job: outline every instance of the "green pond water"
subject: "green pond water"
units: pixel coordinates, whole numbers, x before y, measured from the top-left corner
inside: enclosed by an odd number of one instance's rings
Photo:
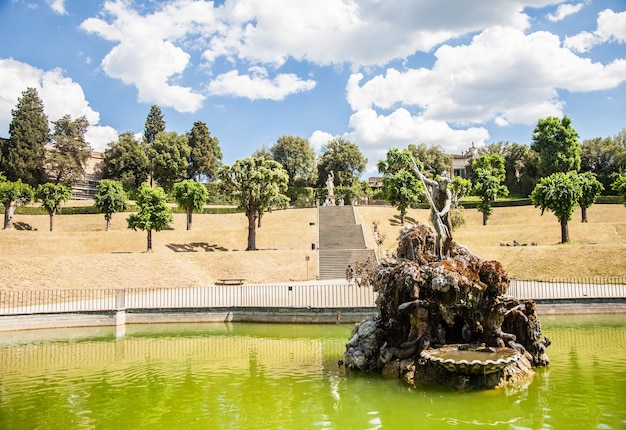
[[[517,389],[474,392],[458,392],[438,387],[411,387],[402,381],[364,374],[348,374],[338,364],[353,326],[340,325],[204,324],[128,326],[123,337],[117,337],[115,329],[91,328],[0,333],[0,429],[426,429],[452,428],[563,429],[626,429],[626,315],[542,317],[544,331],[554,342],[548,350],[552,362],[549,368],[539,370],[528,386]]]

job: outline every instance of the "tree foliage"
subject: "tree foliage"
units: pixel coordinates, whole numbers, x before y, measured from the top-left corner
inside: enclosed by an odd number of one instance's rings
[[[109,147],[104,151],[104,161],[103,178],[121,181],[126,191],[137,189],[147,180],[150,170],[149,161],[144,149],[140,143],[131,132],[124,132],[118,136],[118,141],[109,143]]]
[[[59,210],[63,202],[70,200],[72,196],[71,188],[62,184],[50,183],[46,183],[38,186],[34,193],[36,201],[41,202],[42,207],[49,213],[49,227],[50,231],[54,231],[54,216]]]
[[[27,88],[18,100],[16,107],[12,112],[12,119],[9,125],[9,134],[10,138],[0,145],[0,169],[4,174],[8,181],[14,182],[20,180],[33,187],[46,182],[45,161],[45,145],[50,141],[50,132],[48,119],[44,112],[44,106],[35,88]]]
[[[461,201],[465,195],[466,195],[470,192],[472,188],[472,184],[470,180],[457,175],[450,183],[448,188],[450,189],[452,196],[452,207],[458,210]]]
[[[539,173],[543,176],[547,176],[557,172],[579,171],[581,163],[581,146],[578,140],[578,133],[573,129],[570,117],[564,116],[562,119],[551,117],[539,120],[533,132],[531,148],[539,154],[538,165]]]
[[[537,155],[529,146],[523,144],[504,142],[501,141],[484,146],[478,149],[477,155],[486,155],[499,154],[505,159],[505,184],[510,191],[526,196],[530,194],[538,179],[538,174],[536,165]],[[475,179],[474,175],[471,176]]]
[[[415,145],[409,144],[408,149],[416,159],[421,161],[423,165],[423,173],[428,177],[434,178],[445,172],[451,173],[453,165],[451,156],[447,154],[440,146],[428,146],[424,144]]]
[[[581,209],[582,217],[582,222],[587,222],[587,209],[593,205],[602,191],[604,190],[604,186],[597,179],[595,174],[591,172],[585,172],[578,175],[578,179],[581,190],[581,195],[578,203]]]
[[[200,121],[196,121],[187,136],[190,149],[190,153],[188,173],[188,177],[194,179],[199,179],[203,177],[210,181],[216,180],[221,162],[222,158],[222,154],[217,137],[211,135],[205,123]]]
[[[582,142],[581,165],[581,171],[594,173],[606,190],[609,190],[615,174],[626,171],[626,128],[613,137],[587,139]]]
[[[611,187],[620,197],[621,195],[624,205],[626,205],[626,173],[622,173],[622,174],[617,176],[615,180],[611,185]]]
[[[22,182],[20,178],[16,181],[6,181],[0,182],[0,201],[4,206],[5,210],[4,217],[4,230],[10,230],[13,228],[13,221],[15,209],[32,201],[34,192],[31,186]]]
[[[159,106],[157,105],[152,105],[146,119],[144,127],[144,141],[149,147],[153,144],[158,134],[166,131],[166,124],[163,115]]]
[[[472,169],[476,176],[475,183],[473,187],[473,193],[481,198],[481,200],[477,208],[483,215],[483,225],[486,225],[488,219],[493,211],[492,204],[499,197],[508,195],[508,188],[504,185],[505,177],[505,160],[500,154],[494,154],[490,155],[481,155],[472,162]]]
[[[318,161],[318,186],[323,187],[330,171],[334,171],[336,186],[344,186],[349,187],[359,180],[358,177],[366,169],[367,159],[363,155],[357,145],[343,138],[337,138],[328,142],[322,149],[322,154]]]
[[[91,154],[91,149],[89,144],[85,140],[85,134],[89,126],[89,122],[85,116],[72,120],[70,115],[66,115],[57,121],[53,121],[54,129],[52,137],[53,148],[48,154],[46,162],[47,171],[50,177],[53,178],[54,183],[67,185],[71,187],[84,177],[85,173],[85,165]]]
[[[256,234],[257,222],[264,212],[276,204],[283,206],[288,197],[281,193],[286,192],[289,175],[277,161],[250,157],[238,160],[232,165],[224,165],[220,170],[220,177],[224,191],[232,196],[238,203],[239,208],[243,210],[248,220],[248,242],[246,250],[256,250]]]
[[[582,193],[578,176],[575,171],[565,173],[561,172],[557,172],[547,177],[541,179],[531,194],[531,200],[535,207],[540,207],[543,214],[546,209],[554,213],[561,225],[561,242],[565,243],[569,242],[568,222],[572,219],[572,213],[578,206]]]
[[[409,149],[402,151],[396,148],[391,148],[387,153],[386,160],[380,160],[377,164],[378,172],[383,175],[383,195],[400,213],[400,218],[401,224],[405,223],[406,212],[408,208],[417,204],[421,201],[421,197],[423,189],[422,184],[412,171],[412,153]]]
[[[192,215],[194,210],[198,211],[202,209],[208,197],[208,192],[206,187],[202,184],[191,179],[188,179],[174,184],[171,195],[176,201],[179,207],[185,209],[187,222],[187,230],[191,230],[192,226]]]
[[[113,213],[123,211],[128,208],[128,198],[122,183],[119,181],[108,179],[103,179],[98,182],[96,189],[96,193],[94,197],[94,204],[100,213],[104,213],[106,224],[106,231],[110,231],[110,226]]]
[[[283,135],[278,139],[276,144],[270,148],[270,153],[273,159],[281,164],[287,172],[289,176],[289,185],[304,186],[308,184],[313,184],[317,180],[316,155],[308,140],[299,136]]]
[[[137,213],[131,215],[127,218],[128,228],[135,230],[147,231],[147,252],[152,252],[152,231],[160,231],[169,226],[173,219],[171,210],[167,204],[166,195],[164,191],[161,187],[152,188],[146,182],[140,186],[136,203],[139,209]]]
[[[188,171],[188,161],[191,149],[188,144],[188,140],[186,135],[180,135],[175,132],[162,132],[157,135],[152,145],[148,151],[148,156],[151,161],[154,179],[164,190],[169,191],[175,183],[186,178]]]

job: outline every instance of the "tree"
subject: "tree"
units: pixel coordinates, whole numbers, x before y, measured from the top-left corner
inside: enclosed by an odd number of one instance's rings
[[[597,180],[596,175],[590,172],[585,172],[578,175],[578,179],[581,189],[581,195],[578,203],[581,209],[582,215],[582,222],[587,222],[587,209],[593,205],[600,194],[604,189],[604,186]]]
[[[162,188],[167,191],[171,190],[173,184],[187,177],[188,162],[191,150],[188,144],[188,140],[186,135],[179,135],[175,132],[162,132],[157,135],[152,146],[148,152],[151,161],[153,173],[153,177]]]
[[[577,207],[581,197],[582,192],[577,175],[574,171],[565,173],[561,172],[557,172],[547,177],[541,179],[531,194],[531,200],[535,207],[540,207],[543,214],[546,209],[552,211],[559,221],[561,226],[561,242],[565,243],[569,242],[568,222],[572,219],[572,213]]]
[[[126,190],[138,189],[147,180],[150,170],[150,163],[144,149],[131,132],[125,132],[119,135],[117,142],[110,142],[104,153],[104,159],[103,178],[120,181]]]
[[[493,213],[492,203],[500,196],[508,196],[508,190],[504,183],[505,177],[504,158],[498,154],[483,155],[475,159],[472,163],[472,170],[476,175],[476,179],[473,188],[473,193],[481,198],[481,200],[477,208],[483,215],[483,225],[486,225],[489,217]]]
[[[172,196],[177,202],[179,207],[185,209],[187,222],[187,230],[191,230],[192,224],[192,214],[194,210],[201,210],[206,202],[208,195],[207,188],[202,184],[190,179],[174,184],[172,191]]]
[[[50,141],[50,132],[48,119],[44,112],[43,104],[35,88],[27,88],[19,99],[16,107],[12,112],[12,120],[9,126],[9,134],[10,138],[0,145],[0,171],[4,172],[6,179],[12,182],[20,180],[33,187],[46,182],[45,161],[45,145]]]
[[[556,172],[560,172],[579,171],[581,163],[581,146],[578,140],[578,134],[573,128],[569,117],[565,116],[561,119],[550,117],[539,120],[533,132],[531,148],[539,154],[538,165],[539,173],[543,176],[548,176]]]
[[[59,120],[53,122],[54,130],[52,137],[53,148],[48,154],[46,165],[48,173],[55,183],[59,183],[67,185],[71,187],[84,177],[85,171],[85,165],[90,156],[91,150],[89,145],[85,140],[85,133],[89,127],[89,123],[85,116],[72,120],[70,115],[66,115]]]
[[[434,178],[445,172],[451,173],[453,165],[451,157],[439,146],[428,146],[424,143],[417,145],[409,144],[408,149],[416,159],[421,161],[423,165],[423,173],[427,176]]]
[[[350,187],[354,182],[358,182],[358,178],[365,169],[368,159],[364,157],[356,144],[342,138],[337,138],[328,142],[322,149],[322,154],[318,161],[318,186],[323,187],[330,171],[334,171],[336,185]]]
[[[308,140],[298,136],[285,135],[280,137],[275,145],[271,147],[270,152],[273,159],[281,164],[287,172],[289,176],[289,186],[295,185],[302,186],[316,182],[316,155]]]
[[[152,231],[160,231],[169,226],[173,219],[171,210],[167,204],[164,190],[160,187],[152,188],[149,184],[145,183],[141,185],[136,202],[139,210],[136,214],[132,214],[127,218],[128,228],[135,230],[142,230],[147,232],[147,252],[152,253]]]
[[[39,185],[35,191],[35,200],[41,202],[42,206],[49,213],[49,225],[50,231],[54,231],[54,216],[59,210],[63,202],[70,200],[72,196],[71,189],[67,186],[62,184],[46,183],[45,184]]]
[[[232,196],[238,203],[239,208],[243,210],[248,220],[248,242],[246,250],[256,250],[256,230],[258,218],[277,201],[284,200],[279,196],[286,190],[288,181],[288,174],[277,161],[250,157],[237,160],[232,166],[226,165],[222,166],[219,174],[224,191]]]
[[[456,176],[451,182],[449,186],[452,196],[452,207],[458,210],[460,202],[466,194],[470,192],[472,187],[472,183],[469,179],[463,178],[460,176]]]
[[[27,204],[32,201],[34,192],[31,186],[22,182],[19,178],[16,182],[8,181],[0,182],[0,201],[4,206],[5,211],[4,216],[4,230],[11,230],[13,227],[13,219],[15,210],[19,207]]]
[[[526,196],[530,193],[536,184],[537,180],[537,170],[535,166],[534,158],[536,154],[531,150],[529,146],[524,144],[504,142],[499,142],[490,144],[478,149],[478,155],[487,155],[498,154],[504,157],[505,163],[505,184],[509,190],[517,190],[517,193]]]
[[[144,131],[144,141],[145,149],[148,154],[150,149],[154,143],[158,134],[162,132],[165,132],[166,126],[160,107],[157,105],[152,105],[145,122]],[[153,185],[154,178],[153,177],[154,167],[151,161],[150,165],[150,185]]]
[[[211,135],[205,123],[197,120],[188,134],[188,144],[190,148],[190,159],[188,171],[188,177],[192,179],[198,179],[203,176],[209,181],[214,181],[217,177],[222,158],[222,154],[217,137]]]
[[[620,197],[621,195],[624,205],[626,205],[626,173],[622,173],[624,174],[619,175],[616,179],[611,185],[612,188]]]
[[[127,209],[128,205],[127,203],[128,199],[126,192],[124,191],[123,184],[119,181],[108,179],[103,179],[98,182],[96,189],[96,193],[94,197],[94,204],[100,213],[104,213],[106,224],[106,231],[110,231],[110,226],[113,213],[123,211]]]
[[[626,170],[626,128],[614,137],[602,138],[585,139],[582,144],[581,163],[581,171],[585,172],[589,171],[595,174],[599,182],[608,190],[613,180],[614,175],[622,171]]]
[[[412,153],[408,150],[401,151],[396,148],[391,148],[387,153],[387,160],[380,160],[377,164],[378,172],[383,175],[383,195],[391,204],[399,210],[401,224],[405,223],[406,210],[410,207],[420,202],[423,188],[421,181],[412,173]]]

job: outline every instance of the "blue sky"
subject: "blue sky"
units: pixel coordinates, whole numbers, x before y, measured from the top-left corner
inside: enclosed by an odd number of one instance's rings
[[[569,115],[581,139],[613,136],[626,127],[626,0],[475,0],[230,0],[214,2],[195,0],[152,1],[0,0],[0,136],[8,138],[8,126],[19,95],[28,87],[37,88],[50,120],[86,115],[91,124],[87,139],[95,150],[102,150],[123,131],[141,133],[151,104],[160,105],[169,131],[187,132],[197,120],[205,122],[212,134],[219,138],[225,164],[247,156],[264,145],[271,146],[285,133],[308,138],[317,151],[331,138],[342,137],[356,143],[369,160],[367,176],[375,173],[375,164],[392,147],[405,148],[410,144],[441,145],[448,153],[461,153],[473,143],[477,146],[502,141],[530,144],[532,130],[540,117]]]

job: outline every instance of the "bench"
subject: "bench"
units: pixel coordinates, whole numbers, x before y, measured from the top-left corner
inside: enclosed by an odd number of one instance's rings
[[[216,281],[216,285],[241,285],[245,282],[245,278],[220,278]]]

